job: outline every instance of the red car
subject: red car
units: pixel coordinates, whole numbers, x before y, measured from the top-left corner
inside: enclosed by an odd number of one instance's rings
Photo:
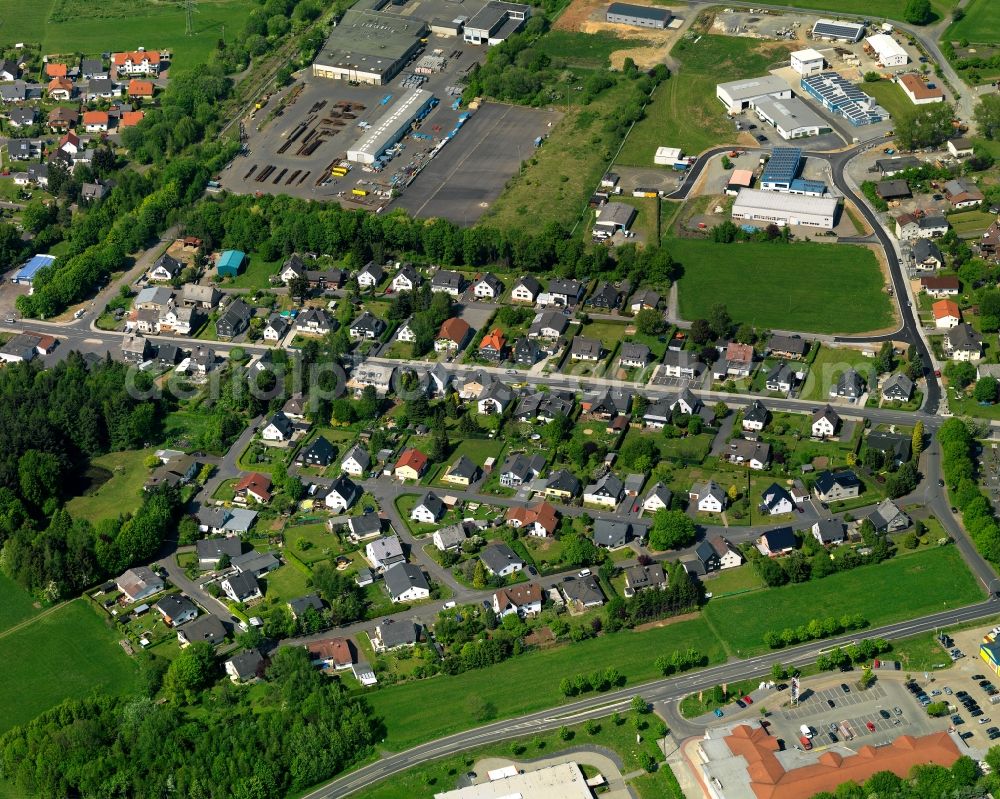
[[[811,750],[812,746],[812,742],[808,737],[802,736],[800,739],[800,743],[805,751]]]
[[[870,732],[875,732],[876,730],[875,726],[871,721],[867,721],[869,722],[866,722],[866,726]]]
[[[748,695],[742,697],[743,701],[748,705],[752,705],[753,703],[753,699]]]

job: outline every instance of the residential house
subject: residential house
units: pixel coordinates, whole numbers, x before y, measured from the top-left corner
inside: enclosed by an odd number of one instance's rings
[[[744,431],[761,431],[767,424],[770,418],[770,413],[764,405],[758,400],[753,400],[751,404],[744,413],[742,420],[742,427]]]
[[[108,74],[108,70],[104,65],[102,58],[84,58],[81,60],[80,75],[83,79],[88,80],[99,78],[106,78]]]
[[[454,317],[443,322],[435,340],[435,352],[457,352],[464,347],[471,335],[471,327],[462,318]]]
[[[501,469],[499,479],[501,485],[507,487],[516,487],[529,482],[539,477],[545,465],[545,457],[539,454],[530,455],[523,453],[508,456]]]
[[[98,181],[93,183],[87,182],[83,183],[81,189],[81,200],[88,202],[95,202],[103,199],[111,191],[111,186],[105,183]]]
[[[790,553],[798,547],[798,541],[790,526],[765,532],[757,541],[757,548],[765,557],[776,557]]]
[[[237,535],[245,535],[253,525],[257,516],[257,512],[250,509],[202,506],[197,515],[200,531],[216,535],[232,536]]]
[[[566,500],[577,496],[581,490],[581,482],[577,477],[563,468],[552,473],[546,481],[543,490],[546,497],[555,498]]]
[[[230,302],[216,322],[216,331],[219,338],[225,340],[231,339],[241,334],[248,326],[253,314],[252,309],[241,299],[237,297]]]
[[[355,367],[351,377],[346,386],[353,389],[359,397],[365,388],[370,386],[375,389],[377,396],[385,396],[392,389],[392,381],[396,371],[394,366],[388,365],[366,363]]]
[[[116,579],[116,588],[125,595],[130,602],[139,602],[165,589],[165,584],[162,578],[147,567],[141,566],[129,569]]]
[[[502,382],[495,381],[485,388],[477,400],[477,410],[479,414],[503,414],[508,406],[513,402],[515,395],[512,389]]]
[[[464,278],[460,273],[448,270],[438,269],[434,274],[431,281],[431,293],[445,293],[457,298],[462,292],[464,284]]]
[[[348,519],[347,526],[349,533],[349,537],[352,542],[356,543],[378,537],[381,533],[382,523],[378,514],[374,512],[368,512],[357,516],[352,516]]]
[[[658,563],[654,563],[647,565],[635,565],[625,569],[625,588],[624,593],[626,597],[630,597],[643,590],[666,590],[668,581],[662,565]]]
[[[354,662],[355,658],[351,645],[348,639],[340,637],[322,639],[310,642],[305,647],[309,655],[311,663],[318,668],[323,669],[345,670],[351,668]]]
[[[762,492],[762,502],[760,506],[760,511],[767,515],[780,515],[794,512],[795,508],[792,498],[787,490],[775,482],[768,488]]]
[[[621,345],[619,362],[622,368],[645,368],[651,360],[651,350],[646,344],[626,342]]]
[[[360,270],[356,278],[359,287],[363,289],[372,289],[379,285],[385,278],[385,270],[379,265],[369,262],[365,267]]]
[[[199,570],[213,570],[218,568],[224,559],[231,562],[232,558],[242,554],[242,543],[240,539],[235,537],[219,537],[215,538],[200,539],[196,543],[196,548]]]
[[[720,570],[738,567],[743,561],[743,557],[739,550],[730,542],[722,536],[716,536],[709,540],[719,559],[719,566]]]
[[[720,513],[724,510],[728,502],[728,497],[723,489],[715,481],[710,480],[705,482],[695,483],[689,491],[689,498],[694,501],[699,512]]]
[[[155,76],[159,74],[161,63],[161,54],[156,51],[148,51],[143,48],[136,51],[113,53],[111,63],[119,75],[140,75]]]
[[[499,279],[491,273],[486,273],[473,283],[472,289],[475,297],[486,300],[494,300],[500,297],[503,291],[503,285]]]
[[[785,359],[802,359],[809,353],[811,346],[810,342],[796,335],[773,334],[768,340],[767,349],[770,357]]]
[[[623,497],[624,487],[622,481],[610,471],[605,474],[595,483],[588,485],[584,490],[584,502],[608,508],[613,509],[620,503]]]
[[[522,529],[530,536],[542,538],[552,536],[558,526],[558,514],[554,506],[547,502],[543,501],[531,506],[516,506],[508,508],[506,518],[508,525],[516,529]]]
[[[411,343],[415,342],[417,338],[413,323],[413,317],[410,316],[400,325],[395,334],[396,340],[405,343]]]
[[[270,315],[266,324],[263,329],[263,338],[265,341],[276,342],[282,341],[286,336],[291,326],[290,320],[279,313],[275,312]]]
[[[825,407],[814,412],[811,418],[811,432],[813,437],[823,439],[834,436],[840,424],[840,418],[830,405],[826,405]]]
[[[204,285],[189,283],[182,286],[181,300],[184,305],[206,309],[213,309],[218,303],[220,296],[218,289],[211,285]]]
[[[918,239],[913,244],[911,252],[915,269],[922,271],[931,271],[941,268],[944,264],[944,257],[941,251],[935,243],[927,239]],[[953,277],[953,282],[957,284],[959,279]]]
[[[541,286],[537,279],[531,276],[526,276],[519,279],[514,285],[511,292],[511,300],[515,302],[529,303],[534,304],[538,296],[541,292]]]
[[[324,336],[336,329],[337,323],[326,310],[319,308],[307,308],[295,318],[294,327],[296,334],[314,336]]]
[[[731,341],[727,346],[722,359],[713,366],[713,370],[717,379],[722,379],[728,376],[739,379],[748,377],[752,373],[755,354],[752,346]]]
[[[685,388],[671,401],[670,406],[671,411],[676,411],[688,415],[700,415],[704,421],[709,424],[714,420],[714,412],[704,406],[700,399],[697,398],[689,389]]]
[[[438,522],[445,513],[445,508],[444,504],[438,496],[432,492],[428,491],[413,508],[410,514],[410,519],[421,523],[432,524]]]
[[[224,641],[227,635],[226,629],[218,617],[211,614],[205,614],[177,629],[177,637],[179,644],[182,649],[194,643],[201,642],[206,642],[214,646]]]
[[[755,470],[762,470],[768,468],[771,458],[771,447],[769,443],[738,438],[730,441],[724,452],[724,457],[733,463],[747,466]]]
[[[130,100],[149,99],[153,99],[155,88],[153,81],[130,79],[127,85],[127,95]]]
[[[524,337],[520,337],[515,343],[513,350],[514,361],[519,365],[529,367],[534,366],[542,357],[543,353],[538,343],[534,340]]]
[[[411,264],[407,263],[402,265],[394,276],[390,284],[392,292],[414,291],[419,285],[422,279],[420,275]]]
[[[416,481],[420,479],[426,470],[428,463],[428,459],[426,455],[420,451],[414,448],[407,448],[401,454],[394,466],[394,476],[400,480],[411,480]]]
[[[535,339],[539,338],[553,340],[560,338],[568,326],[569,321],[563,313],[547,310],[539,312],[535,315],[527,334],[529,338]]]
[[[513,614],[525,617],[538,615],[541,611],[542,605],[542,591],[540,585],[533,583],[528,583],[502,588],[494,593],[492,599],[493,612],[500,618]]]
[[[935,277],[924,277],[920,278],[921,289],[930,296],[939,299],[945,299],[951,297],[956,297],[960,292],[960,282],[958,276],[953,276]],[[926,242],[926,246],[934,246],[931,242]]]
[[[839,377],[835,385],[831,387],[829,394],[832,399],[837,397],[847,399],[853,402],[860,398],[865,393],[865,382],[855,369],[851,368],[844,371]]]
[[[18,79],[21,71],[18,62],[13,59],[5,59],[0,62],[0,81],[7,82],[11,82]]]
[[[6,103],[23,102],[31,95],[42,96],[39,90],[34,86],[29,89],[28,84],[22,80],[16,80],[9,84],[0,85],[0,101]]]
[[[860,495],[861,483],[853,471],[848,470],[837,472],[831,472],[826,470],[817,477],[814,486],[814,491],[818,499],[826,503],[855,498]]]
[[[88,111],[83,113],[82,117],[82,121],[85,131],[89,133],[99,133],[108,131],[109,121],[109,116],[107,112],[101,111]]]
[[[378,538],[368,543],[365,549],[365,558],[374,568],[383,571],[397,564],[405,562],[405,558],[400,540],[395,534]]]
[[[974,145],[972,141],[964,137],[956,137],[947,141],[946,145],[949,152],[953,157],[960,158],[973,155],[974,151]]]
[[[256,681],[263,678],[267,665],[267,661],[258,649],[254,648],[235,655],[226,661],[224,665],[225,671],[233,683],[243,683]]]
[[[371,459],[366,449],[359,444],[355,444],[347,453],[341,462],[341,471],[355,477],[361,477],[367,472],[371,465]]]
[[[27,139],[22,138],[8,140],[8,153],[11,159],[17,161],[22,161],[35,159],[39,158],[41,154],[42,144],[41,140]]]
[[[613,519],[598,519],[594,521],[593,534],[593,541],[598,546],[610,549],[618,549],[627,545],[632,537],[632,527],[629,522]]]
[[[692,379],[697,376],[700,369],[700,363],[696,355],[686,350],[668,350],[665,354],[663,362],[663,376],[670,377]]]
[[[183,263],[164,252],[154,263],[148,274],[149,280],[154,281],[168,282],[179,276],[185,267]]]
[[[602,606],[606,600],[595,576],[591,574],[586,576],[579,576],[565,580],[560,586],[567,602],[580,610]]]
[[[122,341],[122,355],[125,362],[134,365],[138,365],[146,361],[151,354],[151,348],[147,339],[140,335],[126,335]]]
[[[995,262],[1000,258],[1000,220],[993,222],[980,238],[973,243],[973,248],[981,258]]]
[[[631,297],[629,308],[633,314],[637,314],[641,310],[654,310],[659,307],[661,300],[660,295],[654,291],[647,289],[638,291]]]
[[[911,521],[909,516],[905,513],[890,499],[884,499],[866,518],[871,521],[877,533],[885,534],[899,532],[909,527]]]
[[[633,393],[627,390],[619,389],[606,389],[597,393],[585,395],[581,404],[582,410],[591,417],[604,420],[611,420],[620,415],[627,415],[631,412]]]
[[[602,281],[588,299],[586,305],[603,310],[617,310],[621,302],[622,298],[621,294],[615,286],[608,282]]]
[[[467,457],[463,455],[448,468],[446,472],[440,479],[444,482],[460,486],[467,487],[477,480],[481,472],[480,467]]]
[[[319,436],[307,447],[300,451],[297,457],[297,461],[303,465],[324,468],[328,467],[333,461],[335,454],[335,449],[331,443],[323,436]]]
[[[384,573],[383,578],[390,600],[395,603],[416,601],[428,598],[430,594],[430,587],[421,569],[413,564],[403,563],[397,563]]]
[[[234,495],[243,502],[252,501],[262,504],[267,504],[272,496],[272,481],[270,476],[262,473],[251,472],[243,476],[234,486]]]
[[[913,393],[914,387],[913,381],[906,375],[901,373],[896,373],[891,376],[883,383],[881,391],[884,399],[889,401],[908,402],[911,398]]]
[[[340,474],[333,482],[327,491],[324,501],[325,506],[335,512],[343,513],[354,505],[363,493],[361,487],[356,484],[345,474]]]
[[[220,584],[224,593],[235,602],[243,603],[262,598],[263,594],[258,579],[253,573],[244,572],[228,576]]]
[[[385,331],[386,327],[385,322],[379,319],[366,310],[356,319],[352,323],[349,329],[350,338],[354,340],[373,340],[377,338]]]
[[[261,436],[264,441],[275,442],[284,442],[290,440],[294,432],[294,426],[283,411],[277,411],[270,418],[261,428]]]
[[[47,118],[47,124],[51,131],[56,132],[64,132],[76,128],[79,123],[80,116],[78,110],[67,108],[63,106],[58,106],[50,111]]]
[[[480,343],[478,352],[479,356],[489,361],[498,362],[505,360],[507,352],[507,342],[500,328],[495,328],[484,336]]]
[[[10,128],[19,129],[29,127],[35,124],[37,116],[35,107],[26,107],[24,108],[13,108],[8,114],[8,123]]]
[[[982,356],[982,346],[983,340],[981,334],[968,323],[964,323],[950,329],[945,335],[942,344],[944,353],[952,361],[969,361],[974,362],[980,360]]]
[[[703,576],[720,568],[719,557],[714,548],[707,540],[700,540],[695,547],[693,553],[683,558],[681,562],[687,572],[699,576]]]
[[[555,278],[549,281],[546,291],[538,295],[537,300],[538,304],[543,306],[552,305],[563,307],[571,307],[577,304],[586,286],[578,281]]]
[[[961,313],[958,304],[952,300],[940,300],[933,303],[932,310],[936,327],[948,329],[953,328],[960,324],[961,320]]]
[[[906,180],[899,179],[894,180],[885,180],[878,182],[875,188],[877,195],[882,199],[886,201],[891,201],[904,199],[912,196],[910,188]]]
[[[412,621],[390,621],[375,626],[374,634],[369,637],[374,651],[380,653],[413,646],[420,641],[420,627]]]
[[[214,368],[216,360],[216,353],[210,348],[199,345],[191,351],[190,361],[191,367],[197,374],[204,375]]]
[[[522,570],[526,564],[506,543],[493,543],[484,548],[480,553],[480,558],[489,574],[500,577],[506,577]]]
[[[72,81],[65,77],[55,77],[47,85],[46,90],[49,96],[53,101],[60,102],[69,101],[73,95],[74,91],[74,86]]]
[[[82,90],[83,96],[87,102],[93,102],[103,100],[112,100],[120,95],[120,86],[108,78],[95,78],[89,80],[85,89]],[[109,121],[111,116],[109,113]]]
[[[970,178],[960,177],[945,182],[943,188],[945,196],[953,207],[957,209],[977,207],[984,199],[984,194]]]
[[[825,546],[839,544],[843,543],[846,539],[844,524],[839,520],[831,518],[821,519],[814,523],[811,528],[811,534],[820,544]]]
[[[432,534],[432,540],[436,548],[441,552],[460,549],[468,537],[464,523],[457,523],[440,528]]]
[[[658,481],[652,487],[644,499],[642,506],[643,511],[653,513],[662,509],[669,509],[671,505],[672,493],[670,489],[662,482]]]
[[[254,550],[232,557],[231,563],[238,573],[251,574],[260,578],[280,567],[281,563],[271,552],[263,553]]]
[[[581,361],[596,362],[600,360],[604,353],[602,342],[598,339],[592,339],[581,336],[575,336],[572,341],[571,345],[570,356],[572,361]]]

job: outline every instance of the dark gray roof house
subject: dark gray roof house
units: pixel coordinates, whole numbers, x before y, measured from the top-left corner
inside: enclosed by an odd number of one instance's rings
[[[576,496],[581,491],[581,482],[576,476],[564,469],[560,469],[550,475],[545,485],[547,491],[555,492],[561,494],[565,493],[571,496]]]
[[[825,545],[843,542],[845,538],[844,525],[840,520],[829,518],[817,521],[812,528],[812,533],[818,542]]]
[[[420,639],[420,628],[413,621],[392,621],[391,623],[379,625],[377,629],[377,637],[381,642],[383,647],[389,651],[398,647],[416,644]]]
[[[515,363],[524,366],[532,366],[537,363],[541,356],[541,350],[536,341],[526,337],[521,337],[515,343],[513,351]]]
[[[252,309],[241,299],[237,297],[230,302],[223,313],[216,321],[216,331],[219,338],[230,339],[238,335],[246,329],[253,315]]]
[[[616,287],[608,282],[601,282],[594,292],[587,300],[587,305],[597,308],[610,310],[618,308],[621,300],[621,295]]]
[[[383,578],[387,590],[391,598],[395,601],[409,591],[415,589],[429,592],[430,587],[421,569],[416,565],[405,563],[398,563],[384,571]]]
[[[335,450],[332,444],[323,436],[319,436],[306,448],[299,453],[297,460],[304,465],[326,467],[332,463],[335,455]]]
[[[177,629],[178,639],[183,643],[207,642],[214,645],[223,641],[226,636],[226,629],[220,620],[212,614],[205,614],[196,619],[185,624]]]
[[[885,499],[871,512],[867,518],[874,526],[877,533],[893,533],[906,529],[911,523],[909,516],[905,513],[890,499]]]
[[[510,547],[503,543],[494,543],[484,548],[480,553],[480,558],[488,571],[494,574],[500,575],[523,569],[524,562]]]
[[[946,331],[944,338],[944,352],[954,359],[956,355],[960,359],[974,359],[979,357],[982,351],[982,345],[983,339],[980,333],[967,323],[962,323]]]
[[[857,399],[864,393],[865,387],[864,381],[855,369],[851,368],[844,371],[840,376],[837,382],[836,387],[831,390],[831,394],[840,397],[851,399]]]
[[[646,344],[626,342],[621,345],[620,352],[620,362],[622,366],[629,367],[645,367],[649,362],[651,354],[650,348]]]
[[[575,360],[582,360],[595,361],[600,360],[603,350],[602,342],[598,339],[592,339],[581,336],[575,336],[572,341],[571,348],[571,358]]]
[[[318,595],[314,593],[290,600],[287,604],[292,614],[293,618],[297,619],[309,609],[320,611],[324,608],[322,601]]]
[[[631,524],[623,521],[603,519],[597,519],[594,523],[593,541],[596,545],[612,549],[625,546],[631,538],[632,534]]]
[[[902,464],[910,459],[912,448],[912,440],[910,436],[895,433],[880,431],[872,431],[867,437],[865,444],[868,449],[877,451],[891,458],[897,464]]]
[[[642,590],[649,589],[664,589],[667,585],[667,578],[661,563],[653,563],[647,566],[635,565],[625,569],[625,596],[631,596]]]
[[[254,648],[247,650],[232,657],[225,664],[226,671],[234,681],[243,682],[263,677],[266,660],[258,649]]]
[[[434,274],[431,281],[431,288],[432,292],[444,292],[455,295],[461,293],[464,279],[460,273],[448,270],[438,269]]]
[[[232,558],[242,554],[242,541],[237,537],[221,537],[197,540],[196,549],[200,565],[212,567],[218,564],[222,557]]]
[[[560,584],[567,601],[585,607],[594,607],[603,605],[605,598],[594,575],[569,579]]]

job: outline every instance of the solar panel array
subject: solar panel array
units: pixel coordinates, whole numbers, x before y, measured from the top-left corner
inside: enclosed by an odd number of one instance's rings
[[[858,41],[864,31],[864,26],[856,24],[826,20],[820,20],[815,23],[813,30],[813,36],[818,37],[838,39],[845,39],[849,41]]]
[[[821,181],[802,179],[794,179],[790,185],[790,193],[820,196],[824,195],[826,191],[826,185]]]
[[[885,117],[873,99],[836,72],[826,72],[801,78],[801,85],[808,93],[820,101],[826,108],[843,116],[854,126],[864,126],[882,121]]]
[[[784,183],[789,183],[797,176],[801,157],[801,148],[776,147],[768,161],[761,179],[765,183],[777,182]]]

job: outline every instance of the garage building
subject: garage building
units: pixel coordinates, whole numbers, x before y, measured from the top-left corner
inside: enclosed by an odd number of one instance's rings
[[[668,26],[673,16],[668,9],[643,6],[619,2],[609,4],[606,14],[606,22],[642,27],[664,29]]]
[[[717,97],[723,104],[729,113],[738,113],[748,108],[755,99],[769,96],[778,99],[788,99],[792,97],[792,90],[786,81],[779,77],[770,75],[760,77],[717,84]]]
[[[436,101],[431,92],[423,89],[413,89],[393,104],[386,113],[373,124],[355,143],[347,152],[348,160],[364,164],[372,164],[390,147],[402,138],[415,120],[419,118],[435,105]]]
[[[619,202],[609,202],[600,208],[595,224],[594,230],[606,232],[607,234],[612,235],[619,230],[624,231],[628,230],[637,213],[635,208],[627,204]]]
[[[813,38],[831,41],[840,41],[854,43],[860,41],[865,31],[865,26],[862,24],[824,19],[816,21],[812,30]]]
[[[313,63],[312,71],[315,76],[373,85],[383,85],[395,77],[421,46],[421,38],[427,33],[427,26],[420,20],[381,11],[373,7],[361,8],[356,7],[346,11],[342,20],[335,28]]]
[[[866,45],[875,55],[879,64],[885,67],[903,66],[909,62],[909,57],[904,48],[891,36],[887,34],[882,33],[869,36],[865,41]]]
[[[830,230],[835,224],[838,202],[837,198],[828,196],[820,197],[799,195],[750,189],[743,189],[739,193],[732,207],[732,219],[770,224],[797,226],[804,226]]]
[[[824,56],[815,49],[809,48],[791,53],[791,68],[801,76],[816,74],[823,71],[825,64]]]
[[[829,125],[800,98],[780,99],[765,97],[754,101],[753,107],[759,119],[773,126],[785,140],[817,135],[830,129]]]

